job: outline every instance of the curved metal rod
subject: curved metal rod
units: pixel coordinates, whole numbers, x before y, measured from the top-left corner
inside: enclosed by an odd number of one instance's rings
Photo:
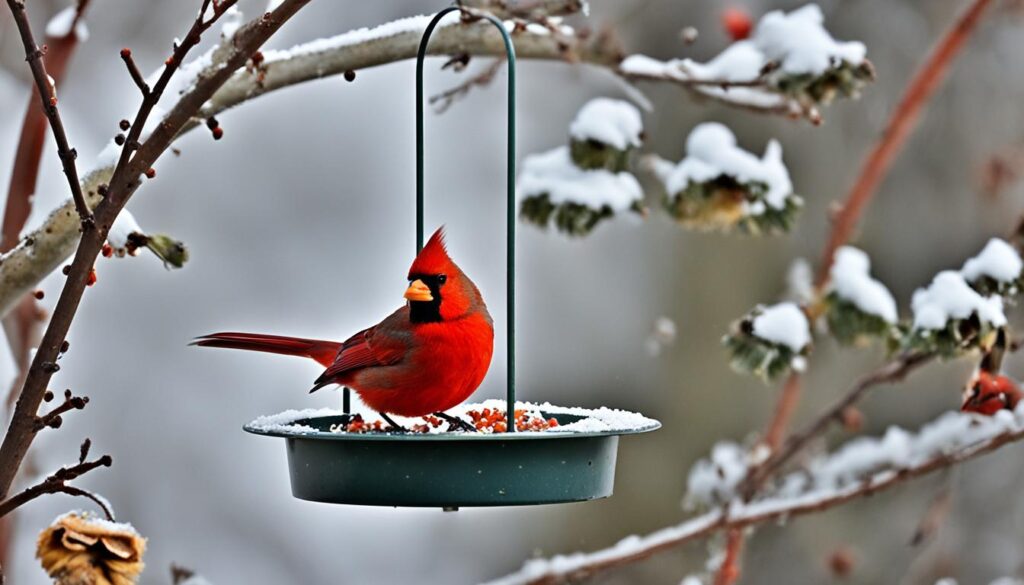
[[[515,189],[515,52],[511,37],[501,21],[492,15],[482,13],[479,17],[490,21],[502,35],[508,63],[507,90],[507,173],[506,185],[507,197],[507,240],[506,244],[507,260],[507,324],[507,432],[515,432],[514,416],[515,404]],[[424,105],[423,65],[430,37],[440,20],[450,13],[461,9],[453,5],[437,13],[426,28],[420,43],[417,58],[416,83],[416,107],[417,189],[416,202],[417,206],[416,227],[417,254],[422,248],[424,236]]]

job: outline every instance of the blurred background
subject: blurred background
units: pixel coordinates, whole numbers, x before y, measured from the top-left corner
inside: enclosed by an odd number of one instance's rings
[[[282,409],[339,405],[338,392],[305,393],[319,366],[292,358],[189,348],[191,337],[216,330],[246,330],[340,339],[375,322],[400,304],[414,240],[413,62],[360,71],[354,84],[337,77],[278,91],[219,116],[226,137],[215,143],[204,130],[184,136],[128,206],[143,226],[187,241],[193,257],[183,271],[166,271],[152,255],[98,261],[98,285],[88,289],[55,384],[91,397],[87,410],[66,416],[65,429],[40,433],[32,454],[40,472],[75,460],[82,437],[92,437],[95,453],[111,453],[116,465],[80,481],[110,498],[119,516],[150,539],[144,583],[166,583],[171,561],[194,568],[215,583],[471,583],[500,576],[532,557],[593,549],[679,521],[687,469],[719,439],[743,440],[764,425],[779,389],[730,372],[719,339],[734,318],[783,294],[786,269],[799,256],[817,263],[832,202],[843,196],[913,69],[966,1],[822,0],[827,25],[837,39],[865,41],[879,76],[860,101],[842,101],[827,109],[822,127],[694,102],[674,87],[641,86],[655,106],[646,116],[648,150],[677,161],[692,126],[713,119],[730,125],[744,147],[760,153],[769,138],[780,138],[795,187],[807,206],[791,236],[761,239],[686,232],[657,212],[644,223],[614,220],[580,241],[522,226],[519,239],[519,386],[522,399],[639,410],[664,422],[657,433],[622,440],[615,497],[587,504],[460,511],[377,509],[307,503],[291,498],[282,442],[244,434],[242,423]],[[984,21],[865,215],[856,243],[872,255],[875,273],[907,308],[912,291],[941,269],[958,267],[993,235],[1008,235],[1022,210],[1020,184],[991,185],[993,157],[1015,158],[1024,144],[1024,26],[1020,3],[1004,1]],[[826,559],[839,548],[853,552],[851,583],[932,583],[940,575],[975,584],[1022,571],[1024,450],[1014,445],[980,461],[817,516],[759,530],[748,548],[743,583],[832,583]],[[481,287],[497,319],[498,343],[492,368],[476,398],[504,394],[503,80],[428,120],[428,229],[446,223],[451,254]],[[86,164],[115,134],[117,121],[136,108],[137,94],[116,53],[131,46],[143,71],[153,70],[195,13],[185,2],[95,0],[87,16],[92,38],[79,49],[60,94],[71,141]],[[589,23],[614,27],[629,52],[707,59],[729,43],[717,20],[724,8],[737,5],[754,15],[803,3],[777,0],[592,0]],[[626,97],[601,71],[559,63],[522,62],[519,83],[520,156],[564,144],[573,114],[592,96]],[[970,363],[931,365],[905,383],[878,391],[864,405],[867,433],[879,434],[892,424],[914,427],[957,405]],[[277,48],[439,8],[441,4],[392,0],[376,2],[312,2],[271,42]],[[0,184],[5,186],[30,83],[10,13],[0,14]],[[885,358],[875,350],[841,350],[825,337],[817,346],[800,411],[803,421],[839,395],[853,378]],[[54,516],[84,503],[55,495],[21,509],[6,571],[14,585],[48,582],[33,555],[35,536]],[[673,583],[704,566],[707,546],[697,543],[595,579],[599,583]],[[57,157],[48,143],[31,227],[68,195]],[[953,509],[935,539],[914,548],[909,540],[935,493],[952,488]],[[677,324],[678,339],[655,356],[644,345],[660,316]],[[65,2],[37,0],[28,6],[38,31]],[[429,88],[443,90],[463,78],[438,69],[441,59],[431,61]],[[52,309],[63,278],[47,279],[43,305]],[[15,374],[6,351],[1,353],[0,388]],[[688,25],[702,31],[696,43],[684,47],[679,32]],[[266,2],[242,1],[246,15],[261,13]],[[1010,358],[1009,374],[1024,376],[1024,362]]]

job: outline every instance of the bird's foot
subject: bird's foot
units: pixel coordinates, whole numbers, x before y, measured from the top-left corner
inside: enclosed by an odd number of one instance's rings
[[[478,432],[478,429],[470,423],[459,417],[446,414],[442,412],[436,412],[433,414],[449,423],[448,432],[460,430],[468,432]]]
[[[389,427],[386,432],[389,432],[399,434],[404,434],[409,432],[408,429],[400,425],[390,418],[386,413],[380,412],[380,415],[384,421],[388,423]]]

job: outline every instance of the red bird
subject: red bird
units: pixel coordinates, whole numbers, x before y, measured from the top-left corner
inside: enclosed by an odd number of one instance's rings
[[[477,287],[450,258],[445,247],[443,228],[436,231],[417,256],[408,273],[409,285],[404,295],[408,302],[376,325],[355,334],[343,343],[272,335],[225,332],[198,337],[194,345],[249,350],[308,357],[327,367],[315,381],[310,393],[333,383],[355,389],[366,405],[377,411],[396,429],[401,429],[387,414],[416,417],[434,413],[458,427],[474,429],[464,421],[443,412],[465,401],[480,385],[489,367],[493,351],[493,322]]]
[[[1024,395],[1015,382],[1003,375],[996,375],[981,369],[966,390],[961,410],[965,412],[973,412],[990,416],[1003,409],[1014,410],[1021,399]]]

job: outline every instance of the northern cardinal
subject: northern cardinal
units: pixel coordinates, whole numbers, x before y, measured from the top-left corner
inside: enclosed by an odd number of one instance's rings
[[[328,341],[271,335],[227,332],[210,334],[196,339],[194,345],[248,350],[309,357],[327,368],[315,381],[310,393],[333,383],[355,389],[364,402],[397,430],[402,430],[387,414],[416,417],[433,413],[449,421],[455,427],[473,429],[466,422],[443,412],[463,402],[479,387],[489,367],[493,351],[493,322],[477,287],[450,258],[445,247],[443,228],[439,228],[413,261],[408,273],[409,285],[404,294],[408,302],[376,325],[357,333],[344,342]]]
[[[966,389],[961,410],[965,412],[973,412],[990,416],[1003,409],[1014,410],[1021,399],[1024,395],[1015,382],[1003,375],[993,374],[981,369]]]

